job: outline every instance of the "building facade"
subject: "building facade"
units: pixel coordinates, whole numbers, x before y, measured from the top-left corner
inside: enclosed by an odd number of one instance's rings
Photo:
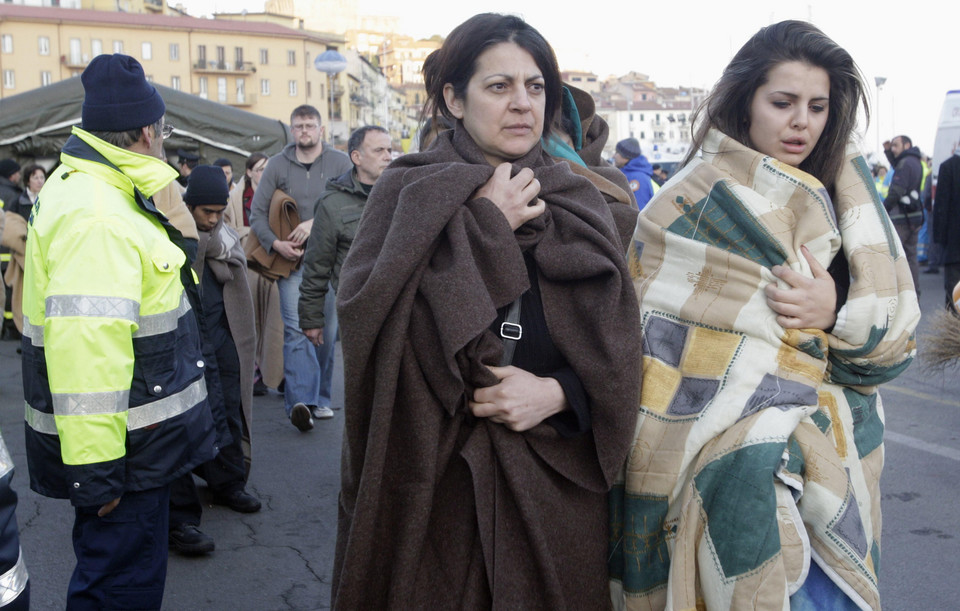
[[[287,122],[291,110],[302,103],[316,106],[326,117],[330,117],[327,75],[314,69],[312,60],[327,49],[343,50],[344,38],[289,28],[270,23],[199,19],[188,17],[0,4],[0,97],[7,97],[79,75],[93,57],[103,53],[125,53],[141,61],[148,79],[176,89]],[[334,105],[340,101],[335,90]]]

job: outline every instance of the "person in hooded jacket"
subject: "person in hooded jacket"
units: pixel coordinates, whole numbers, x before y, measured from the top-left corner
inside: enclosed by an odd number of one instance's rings
[[[641,211],[654,194],[654,184],[652,180],[652,167],[646,157],[642,155],[639,141],[635,138],[627,138],[617,143],[613,159],[615,165],[626,175],[638,207]]]

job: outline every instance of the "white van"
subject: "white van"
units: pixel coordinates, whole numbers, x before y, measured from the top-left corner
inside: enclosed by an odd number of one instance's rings
[[[947,92],[942,109],[934,145],[934,150],[932,156],[932,172],[934,180],[936,181],[941,164],[951,156],[960,145],[960,89]]]

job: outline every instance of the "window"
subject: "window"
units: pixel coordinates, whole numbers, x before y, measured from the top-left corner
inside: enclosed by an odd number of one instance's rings
[[[633,113],[629,113],[629,121],[632,122],[634,121],[634,115]]]
[[[237,70],[242,70],[243,65],[244,61],[244,55],[242,47],[235,47],[235,61]]]
[[[174,90],[180,91],[181,89],[181,80],[179,76],[172,76],[171,79],[171,88],[176,89]]]
[[[82,57],[82,42],[80,38],[71,38],[69,41],[69,64],[76,66],[83,64]]]
[[[309,51],[305,51],[305,58],[304,65],[309,67],[310,65],[310,55]]]
[[[225,51],[225,47],[221,46],[217,46],[216,49],[217,60],[218,68],[222,69],[226,69]]]
[[[48,36],[38,36],[38,50],[40,55],[45,56],[50,55],[50,40]]]
[[[123,41],[120,41],[116,40],[114,41],[113,42],[113,52],[116,53],[121,53],[122,55],[124,48]]]
[[[14,71],[10,69],[3,70],[3,87],[6,89],[15,89],[15,76]]]
[[[202,64],[206,63],[206,45],[198,45],[198,62]]]
[[[208,78],[204,76],[199,78],[199,89],[198,96],[203,99],[208,99]]]
[[[170,61],[179,61],[179,43],[170,43],[169,48],[169,57]]]
[[[101,39],[91,39],[91,50],[92,58],[103,54],[103,47]]]
[[[241,104],[245,103],[245,79],[240,78],[236,80],[236,101]]]
[[[290,50],[288,50],[288,65],[291,66],[295,66],[296,64],[296,51]]]
[[[217,77],[217,89],[218,101],[223,103],[227,101],[227,79],[224,77]]]
[[[50,71],[41,71],[41,86],[48,86],[52,84],[52,75]]]
[[[152,60],[152,43],[145,41],[141,43],[141,56],[143,60]]]
[[[308,98],[311,97],[312,93],[312,86],[311,88],[312,83],[308,80],[307,82],[306,80],[306,87],[307,91],[306,94]]]
[[[13,52],[13,39],[11,34],[3,34],[0,38],[0,49],[4,53],[8,54]]]
[[[297,89],[298,91],[297,80],[290,80],[288,83],[288,90],[289,96],[294,97],[298,96]]]
[[[259,53],[260,65],[267,65],[269,56],[268,49],[264,48],[260,48]]]
[[[269,79],[260,79],[260,94],[264,96],[270,96],[270,83]]]

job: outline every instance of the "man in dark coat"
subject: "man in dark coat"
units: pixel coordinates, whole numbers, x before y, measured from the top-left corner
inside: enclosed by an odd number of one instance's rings
[[[933,237],[934,243],[940,247],[941,259],[944,269],[944,284],[947,308],[952,307],[954,286],[960,281],[960,148],[952,156],[941,164],[939,170],[934,209]]]
[[[883,204],[898,234],[906,256],[917,293],[919,296],[919,268],[917,256],[918,233],[923,223],[923,213],[921,195],[923,174],[920,149],[912,146],[912,140],[903,134],[884,144],[885,153],[895,173]]]
[[[322,194],[316,208],[315,217],[305,254],[302,283],[300,287],[299,312],[300,323],[304,333],[314,345],[324,344],[325,300],[330,287],[337,291],[340,268],[353,241],[366,200],[376,181],[392,160],[392,143],[388,131],[378,126],[363,126],[353,132],[348,141],[348,153],[353,164],[353,169],[328,182],[326,191]]]
[[[0,198],[5,208],[15,207],[23,190],[20,185],[21,171],[21,167],[17,162],[12,159],[4,159],[0,161]]]

